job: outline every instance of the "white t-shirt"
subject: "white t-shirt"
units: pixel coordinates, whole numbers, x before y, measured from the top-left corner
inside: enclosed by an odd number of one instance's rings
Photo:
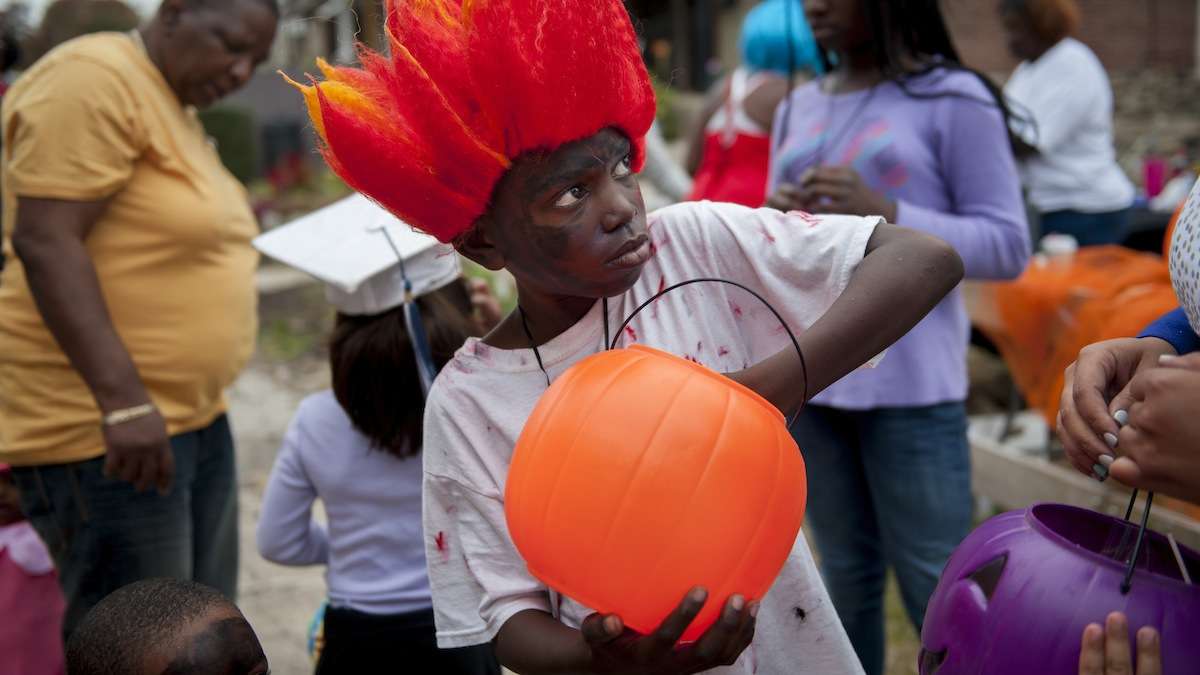
[[[507,532],[503,499],[506,477],[517,436],[547,384],[531,349],[498,350],[472,338],[438,376],[427,403],[424,438],[424,520],[426,551],[440,647],[446,648],[489,642],[512,615],[527,608],[550,612],[548,589],[530,574]],[[742,283],[764,295],[796,330],[804,330],[823,314],[846,286],[879,219],[842,216],[814,216],[706,202],[678,204],[650,214],[649,225],[655,252],[633,289],[609,300],[609,324],[614,331],[631,311],[662,288],[692,278],[713,275]],[[695,284],[670,293],[639,314],[622,337],[688,357],[721,372],[737,371],[769,356],[791,343],[779,324],[751,295],[727,285]],[[858,673],[860,667],[818,573],[804,537],[799,536],[779,578],[763,600],[753,645],[734,666],[714,673]],[[604,337],[599,301],[579,322],[538,349],[551,378],[556,378],[577,361],[602,349]],[[591,610],[565,597],[559,606],[563,623],[577,628]]]
[[[1021,163],[1022,177],[1033,205],[1042,213],[1064,210],[1098,213],[1120,210],[1131,206],[1136,190],[1116,161],[1113,143],[1113,104],[1111,87],[1103,66],[1089,48],[1073,38],[1065,38],[1032,62],[1025,61],[1018,66],[1005,86],[1004,92],[1012,107],[1018,126],[1022,116],[1032,119],[1032,124],[1020,125],[1016,130],[1025,141],[1039,150],[1039,154]]]

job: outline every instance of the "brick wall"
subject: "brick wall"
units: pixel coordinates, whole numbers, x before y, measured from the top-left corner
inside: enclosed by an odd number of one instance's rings
[[[1110,72],[1127,72],[1151,68],[1163,71],[1190,71],[1194,69],[1196,57],[1197,0],[1078,0],[1084,15],[1077,37],[1093,49]],[[1016,64],[1008,54],[997,12],[998,0],[942,0],[942,5],[956,43],[965,61],[973,66],[998,74],[1006,73]]]

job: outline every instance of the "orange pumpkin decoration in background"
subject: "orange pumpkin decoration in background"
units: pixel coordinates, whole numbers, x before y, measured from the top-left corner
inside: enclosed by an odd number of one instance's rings
[[[751,390],[701,365],[637,344],[629,348],[598,353],[575,364],[546,391],[531,414],[517,442],[506,484],[506,514],[510,535],[532,574],[550,587],[602,613],[617,613],[628,627],[645,634],[655,630],[694,585],[709,590],[709,600],[681,639],[693,641],[715,622],[727,598],[738,592],[750,600],[761,599],[780,571],[800,530],[807,494],[804,462],[779,410]]]

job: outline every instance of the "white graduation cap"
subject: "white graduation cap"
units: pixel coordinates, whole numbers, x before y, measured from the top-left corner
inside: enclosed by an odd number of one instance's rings
[[[353,315],[379,314],[405,303],[407,277],[413,298],[445,286],[460,277],[461,269],[457,253],[431,236],[418,232],[365,197],[357,193],[256,237],[252,244],[263,253],[325,282],[327,299],[342,313]]]

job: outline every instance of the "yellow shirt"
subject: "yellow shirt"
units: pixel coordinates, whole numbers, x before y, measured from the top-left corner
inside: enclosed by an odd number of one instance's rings
[[[225,410],[224,390],[249,359],[256,330],[255,253],[249,242],[258,232],[243,188],[221,164],[193,110],[182,106],[134,34],[102,33],[71,40],[42,58],[5,94],[0,121],[3,131],[2,170],[4,246],[9,261],[0,278],[0,461],[20,466],[85,460],[104,454],[99,411],[92,395],[41,319],[10,241],[17,203],[22,196],[92,202],[111,196],[111,201],[85,241],[115,328],[130,354],[149,393],[162,412],[171,435],[204,427]]]

